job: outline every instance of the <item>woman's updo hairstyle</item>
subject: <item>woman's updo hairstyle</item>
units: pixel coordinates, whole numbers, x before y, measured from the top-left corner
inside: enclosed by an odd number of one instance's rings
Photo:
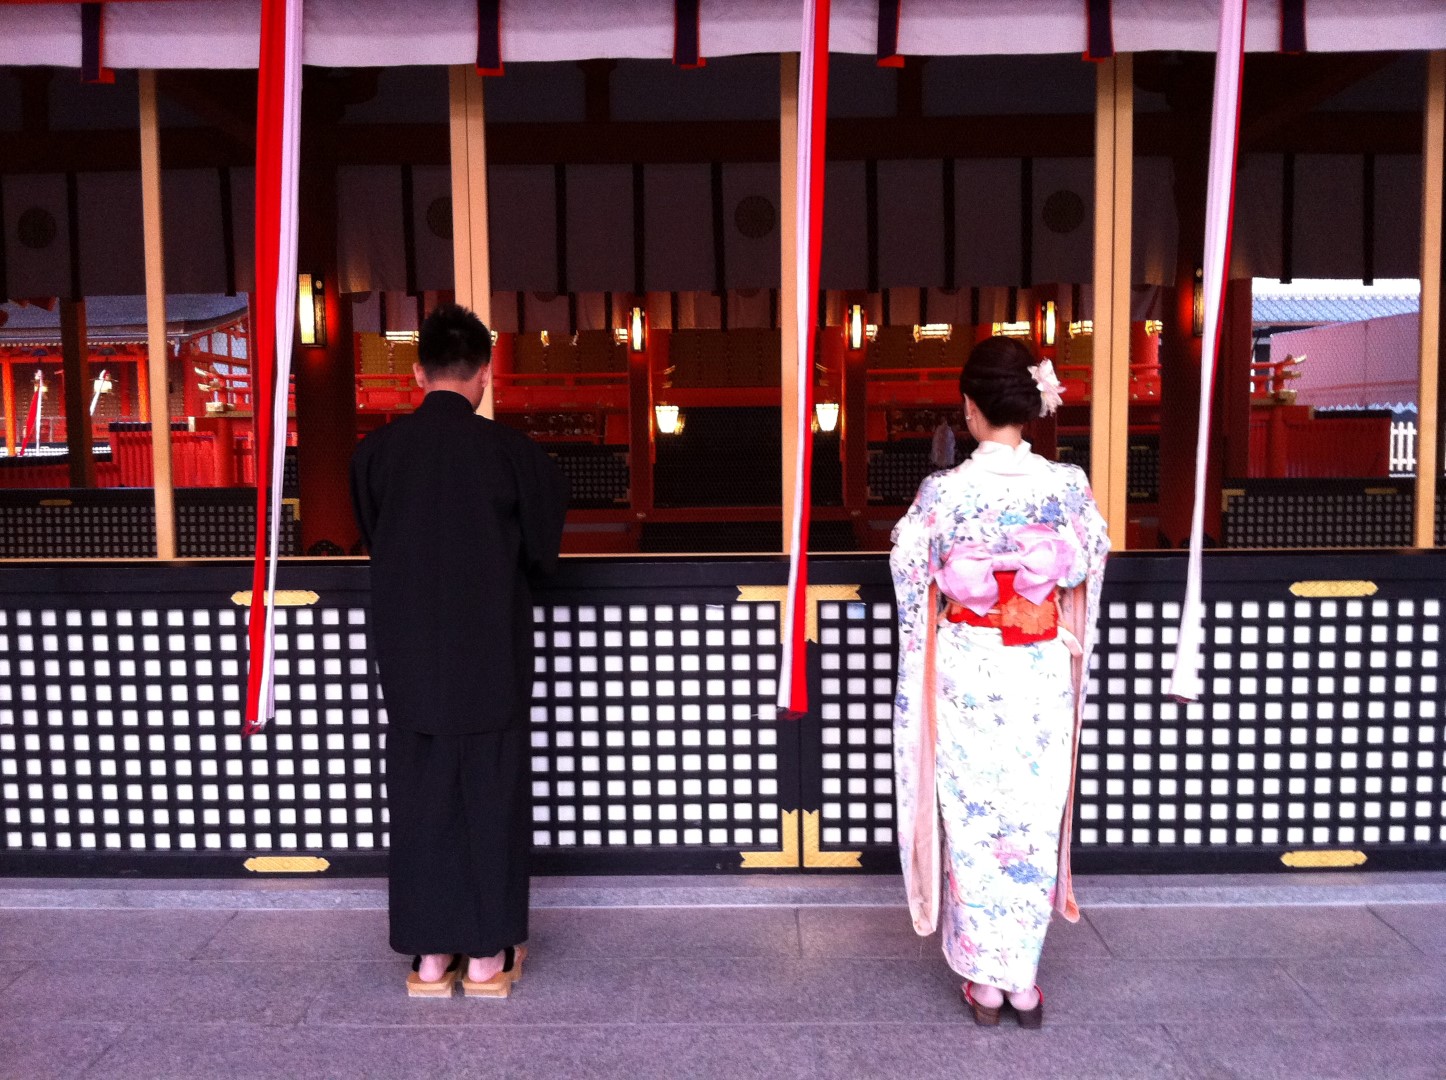
[[[967,395],[983,413],[985,419],[994,427],[1021,425],[1039,417],[1042,411],[1042,399],[1034,376],[1027,370],[1038,362],[1027,345],[1015,338],[995,335],[974,346],[961,372],[960,381],[961,395]]]

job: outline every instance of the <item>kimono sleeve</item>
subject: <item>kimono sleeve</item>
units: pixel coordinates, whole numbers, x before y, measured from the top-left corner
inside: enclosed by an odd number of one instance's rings
[[[555,570],[560,549],[570,487],[567,478],[548,454],[529,442],[518,462],[523,569],[529,574],[549,574]]]
[[[1105,567],[1110,547],[1108,528],[1093,498],[1087,479],[1081,470],[1072,467],[1065,473],[1065,487],[1062,498],[1070,526],[1078,541],[1077,555],[1069,576],[1063,584],[1069,588],[1083,583],[1086,606],[1082,622],[1087,636],[1080,640],[1087,654],[1091,651],[1102,591]]]
[[[933,800],[932,769],[930,747],[925,746],[925,659],[928,621],[935,615],[930,608],[931,551],[939,501],[937,482],[932,478],[926,479],[907,515],[895,526],[890,564],[898,612],[898,666],[893,718],[893,737],[895,764],[896,831],[910,908],[916,931],[925,934],[932,932],[937,914],[937,864],[928,851],[935,838],[918,833],[919,810],[923,807],[926,817]]]

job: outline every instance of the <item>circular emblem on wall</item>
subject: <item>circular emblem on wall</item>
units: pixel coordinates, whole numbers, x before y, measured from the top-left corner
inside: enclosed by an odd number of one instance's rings
[[[17,223],[17,234],[20,241],[26,247],[36,250],[46,248],[54,240],[57,233],[57,226],[54,215],[40,207],[31,207],[21,213]]]
[[[453,235],[452,202],[451,197],[444,196],[433,199],[426,209],[426,222],[428,230],[435,236],[441,239],[448,240],[452,239]]]
[[[751,239],[760,239],[769,235],[776,228],[777,214],[775,207],[769,199],[760,195],[750,195],[740,200],[735,209],[734,218],[735,226],[742,235]]]
[[[1064,234],[1074,231],[1083,223],[1085,216],[1085,207],[1082,199],[1076,192],[1068,190],[1058,190],[1048,196],[1043,205],[1042,216],[1045,224],[1052,232]]]

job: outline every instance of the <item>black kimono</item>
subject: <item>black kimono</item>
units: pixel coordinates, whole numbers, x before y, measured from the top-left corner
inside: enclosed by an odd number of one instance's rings
[[[531,824],[528,720],[533,669],[533,620],[529,577],[552,570],[559,554],[568,483],[549,456],[522,434],[475,414],[467,399],[451,391],[432,391],[414,414],[396,420],[362,439],[352,459],[351,484],[356,519],[371,554],[372,601],[371,630],[389,722],[386,757],[390,829],[390,933],[392,948],[407,954],[450,953],[487,957],[526,939]]]

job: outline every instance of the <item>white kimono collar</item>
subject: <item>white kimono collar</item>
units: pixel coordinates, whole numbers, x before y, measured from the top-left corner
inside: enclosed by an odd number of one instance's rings
[[[1003,476],[1017,476],[1036,471],[1042,460],[1032,453],[1031,443],[1023,440],[1016,446],[996,441],[981,441],[968,459],[971,469],[976,469]]]

